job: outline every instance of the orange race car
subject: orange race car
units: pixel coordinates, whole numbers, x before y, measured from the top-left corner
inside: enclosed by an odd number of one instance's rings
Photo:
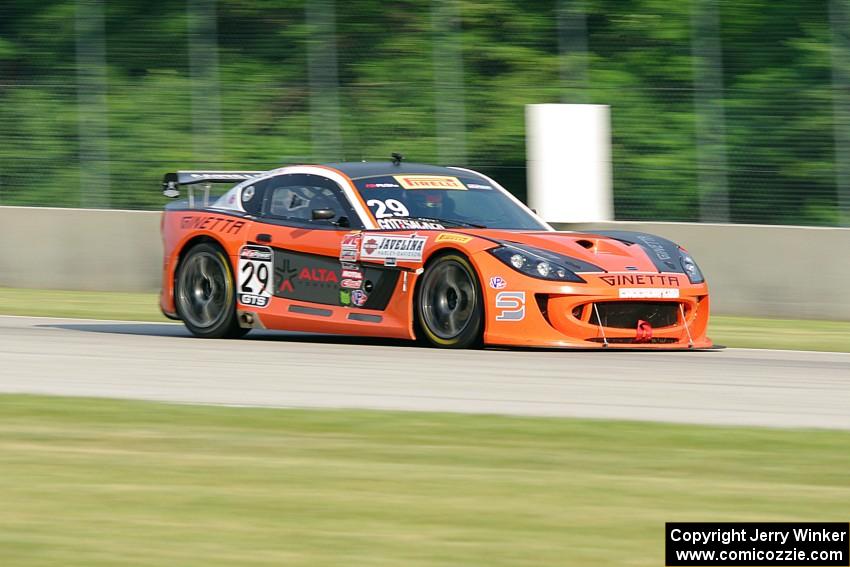
[[[181,172],[165,174],[164,195],[177,197],[181,186],[188,186],[188,200],[168,205],[161,224],[165,250],[161,307],[166,316],[181,320],[194,335],[213,338],[242,336],[252,328],[424,340],[438,347],[459,348],[487,345],[547,347],[710,348],[706,332],[709,316],[708,288],[698,266],[681,246],[650,234],[610,231],[595,233],[557,232],[491,178],[470,170],[405,163],[396,155],[392,161],[290,166],[265,172]],[[210,196],[211,188],[222,183],[236,184],[218,198]]]

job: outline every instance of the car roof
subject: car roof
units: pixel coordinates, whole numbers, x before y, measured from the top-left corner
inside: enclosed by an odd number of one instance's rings
[[[483,178],[481,174],[474,172],[447,167],[416,163],[403,163],[396,165],[390,161],[378,161],[374,162],[344,162],[323,164],[327,167],[333,168],[343,173],[353,180],[378,176],[405,174],[420,174],[454,176],[462,175]]]

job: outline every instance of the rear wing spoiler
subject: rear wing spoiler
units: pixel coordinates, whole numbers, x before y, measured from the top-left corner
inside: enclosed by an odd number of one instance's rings
[[[163,195],[170,198],[175,198],[180,195],[179,186],[189,186],[203,183],[207,184],[218,183],[235,183],[267,173],[264,171],[178,171],[164,174],[162,183]],[[190,199],[192,192],[190,187]]]

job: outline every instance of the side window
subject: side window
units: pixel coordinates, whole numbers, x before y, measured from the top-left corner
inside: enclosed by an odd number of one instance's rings
[[[305,174],[289,174],[267,180],[268,184],[265,193],[265,212],[269,217],[301,224],[308,224],[318,227],[322,226],[346,228],[361,224],[342,196],[341,192],[334,182],[321,176]],[[320,209],[333,211],[334,215],[331,219],[313,220],[313,211]]]

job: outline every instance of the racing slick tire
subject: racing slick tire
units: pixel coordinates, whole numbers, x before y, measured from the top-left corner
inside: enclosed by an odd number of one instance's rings
[[[464,256],[457,253],[448,253],[438,257],[428,265],[417,288],[415,307],[417,326],[420,331],[419,336],[432,345],[441,348],[474,348],[481,347],[484,316],[482,291],[475,270]]]
[[[238,338],[244,336],[249,330],[240,327],[237,318],[235,300],[235,286],[231,266],[221,247],[208,243],[200,243],[193,246],[185,255],[178,268],[175,279],[175,302],[177,313],[184,324],[193,335],[204,338]]]

